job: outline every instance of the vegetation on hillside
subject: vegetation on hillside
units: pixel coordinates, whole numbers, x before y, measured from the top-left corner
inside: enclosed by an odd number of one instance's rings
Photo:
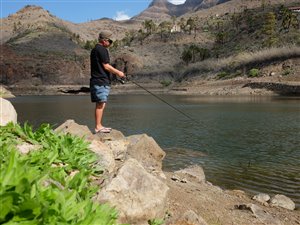
[[[257,8],[248,9],[245,4],[236,13],[228,9],[220,14],[211,14],[206,17],[201,17],[201,11],[185,15],[178,18],[174,16],[170,19],[158,22],[148,19],[140,23],[140,25],[128,26],[126,32],[119,35],[124,37],[115,41],[111,47],[112,59],[122,58],[126,54],[131,58],[123,60],[126,65],[140,65],[132,70],[131,74],[145,75],[149,74],[156,75],[168,74],[174,81],[180,81],[184,77],[200,75],[202,71],[216,75],[221,74],[218,78],[229,78],[242,75],[249,75],[249,69],[260,69],[272,62],[299,57],[298,50],[292,54],[287,54],[286,51],[300,45],[300,15],[287,8],[297,3],[286,5],[272,5],[271,2],[261,1]],[[13,25],[14,34],[7,43],[9,47],[3,51],[4,61],[2,65],[3,75],[0,82],[8,85],[23,81],[28,81],[37,86],[41,84],[86,84],[89,74],[89,51],[97,44],[97,39],[87,40],[82,39],[83,33],[70,32],[73,28],[53,19],[48,14],[46,22],[32,23],[24,23],[19,17]],[[45,13],[40,12],[37,16],[43,17]],[[246,62],[241,58],[248,54]],[[112,31],[118,30],[112,24]],[[292,74],[292,71],[286,71],[285,74]],[[261,58],[257,57],[261,55],[265,56]],[[167,78],[163,77],[162,82]],[[258,76],[263,74],[258,72]]]
[[[146,39],[148,44],[152,41],[157,41],[158,35],[162,42],[172,43],[178,37],[178,33],[187,37],[193,36],[192,41],[182,43],[181,53],[177,55],[187,67],[186,74],[192,70],[197,71],[202,70],[215,71],[218,67],[223,73],[222,78],[249,74],[249,70],[260,66],[273,60],[284,60],[290,57],[299,57],[299,53],[298,49],[292,50],[290,55],[286,53],[295,46],[300,46],[300,17],[297,13],[290,10],[287,6],[281,5],[268,5],[263,3],[260,7],[253,9],[244,8],[241,13],[227,13],[221,16],[215,15],[205,19],[200,20],[197,16],[186,18],[173,18],[168,21],[163,21],[157,24],[150,20],[146,20],[142,23],[143,27],[138,30],[132,30],[126,34],[126,37],[116,43],[115,49],[126,46],[132,46],[138,48],[137,43],[144,44]],[[209,44],[197,39],[197,36],[205,34],[213,42]],[[214,67],[206,66],[202,67],[205,63],[208,64],[214,60]],[[248,52],[247,61],[236,58],[241,58]],[[201,68],[195,69],[199,66],[201,61]],[[222,61],[221,66],[219,63],[220,59]],[[225,61],[229,64],[224,65]],[[257,57],[261,55],[265,55],[262,57]],[[255,76],[259,76],[258,72]],[[185,40],[183,36],[182,40]]]
[[[93,179],[97,179],[102,173],[101,165],[97,165],[97,156],[88,149],[88,143],[81,139],[70,135],[55,134],[50,126],[45,124],[40,126],[35,132],[27,123],[23,127],[11,123],[0,127],[0,142],[1,148],[0,157],[1,161],[0,182],[0,224],[7,224],[76,224],[85,225],[96,224],[103,225],[116,224],[117,212],[113,209],[106,205],[101,205],[92,201],[92,198],[99,188],[93,183]],[[22,154],[17,150],[18,146],[25,144],[35,146],[36,149],[31,151],[27,154]]]

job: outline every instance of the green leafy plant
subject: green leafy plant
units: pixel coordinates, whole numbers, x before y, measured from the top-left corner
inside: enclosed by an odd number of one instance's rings
[[[91,225],[89,224],[109,225],[116,224],[117,214],[116,210],[106,205],[101,205],[91,200],[98,188],[92,181],[91,177],[100,176],[102,171],[97,164],[97,156],[88,149],[88,143],[81,139],[70,135],[56,134],[48,124],[41,125],[35,132],[26,122],[23,127],[11,123],[0,127],[0,144],[1,148],[0,155],[1,164],[0,179],[0,224],[70,224]],[[26,142],[37,146],[39,148],[25,155],[18,152],[17,145]],[[71,176],[71,173],[77,171],[75,175]]]
[[[151,225],[160,225],[164,224],[164,221],[160,219],[150,219],[152,220],[148,220],[148,224]]]
[[[259,69],[254,68],[250,70],[248,74],[249,77],[257,77],[259,74]]]
[[[163,87],[167,87],[171,85],[172,83],[172,81],[170,80],[163,80],[160,82]]]

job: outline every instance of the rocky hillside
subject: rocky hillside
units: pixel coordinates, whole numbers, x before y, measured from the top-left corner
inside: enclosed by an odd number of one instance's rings
[[[17,83],[37,85],[46,84],[81,84],[86,83],[89,75],[89,51],[84,48],[86,41],[96,39],[100,29],[112,30],[116,34],[116,38],[122,38],[127,29],[131,27],[136,27],[135,22],[125,22],[121,23],[106,19],[92,21],[82,24],[76,24],[62,20],[54,16],[49,12],[38,6],[28,6],[10,16],[1,20],[1,50],[2,50],[0,67],[2,72],[1,83],[8,84]]]
[[[241,76],[263,76],[268,75],[272,72],[291,81],[297,81],[299,65],[300,49],[299,14],[290,11],[287,7],[300,5],[294,0],[284,0],[262,1],[258,0],[246,1],[233,0],[229,1],[189,0],[182,5],[173,5],[165,0],[155,0],[150,4],[149,8],[133,19],[128,21],[119,22],[107,19],[101,19],[79,24],[61,20],[39,6],[28,6],[6,18],[1,19],[1,71],[1,83],[7,85],[38,86],[51,84],[70,85],[87,85],[89,78],[89,53],[99,31],[103,29],[111,30],[115,35],[115,42],[111,49],[113,61],[121,69],[125,69],[128,73],[141,81],[149,82],[154,80],[166,87],[174,81],[192,80],[196,77],[201,78],[226,79]],[[156,22],[153,17],[161,19]]]
[[[157,20],[155,21],[160,21],[163,19],[169,19],[173,16],[177,16],[176,17],[184,15],[186,13],[190,13],[194,11],[195,11],[212,7],[218,4],[220,4],[231,0],[186,0],[183,4],[179,5],[175,5],[171,3],[166,0],[154,0],[149,6],[148,8],[132,19],[142,21],[148,19]]]

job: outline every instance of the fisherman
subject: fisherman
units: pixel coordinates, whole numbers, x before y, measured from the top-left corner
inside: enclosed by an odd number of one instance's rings
[[[108,31],[103,31],[99,33],[98,42],[92,50],[90,55],[91,71],[90,85],[91,97],[91,101],[96,103],[95,112],[95,133],[110,133],[112,129],[108,127],[104,127],[102,123],[102,119],[104,111],[108,98],[110,90],[111,80],[111,74],[114,74],[123,79],[125,78],[125,74],[121,71],[113,67],[110,63],[110,58],[108,48],[113,42],[111,38],[112,37],[112,33]]]

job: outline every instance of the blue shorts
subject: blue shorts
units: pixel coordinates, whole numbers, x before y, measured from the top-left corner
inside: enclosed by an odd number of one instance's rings
[[[105,86],[93,85],[90,87],[91,95],[91,101],[94,102],[107,102],[109,93],[110,93],[110,86]]]

